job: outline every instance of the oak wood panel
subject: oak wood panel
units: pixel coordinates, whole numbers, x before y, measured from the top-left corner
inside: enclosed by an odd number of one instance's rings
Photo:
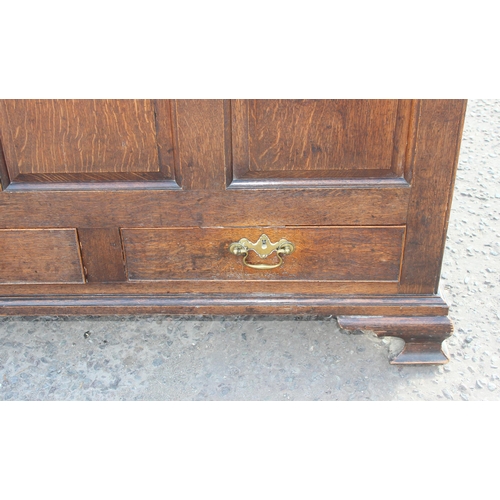
[[[156,142],[155,112],[151,100],[71,100],[63,99],[40,100],[2,100],[8,120],[10,135],[8,166],[15,165],[19,174],[126,172],[155,172],[159,171],[158,152]],[[8,125],[3,121],[2,128]]]
[[[175,102],[172,100],[162,99],[152,100],[155,122],[156,142],[158,154],[159,169],[164,179],[168,179],[176,181],[179,174],[176,158],[175,111]]]
[[[175,108],[176,130],[178,145],[179,183],[184,190],[208,190],[221,191],[225,189],[226,183],[226,159],[227,152],[225,130],[226,132],[226,114],[223,100],[205,100],[194,99],[190,100],[175,100]]]
[[[409,122],[407,142],[404,167],[404,177],[409,184],[411,184],[413,173],[413,169],[417,136],[418,123],[419,119],[422,100],[412,100]]]
[[[325,225],[400,225],[406,222],[409,187],[396,187],[314,189],[276,190],[271,195],[268,191],[248,190],[227,190],[223,192],[183,191],[179,190],[142,192],[138,191],[116,191],[111,195],[106,192],[13,192],[0,197],[0,227],[7,228],[30,227],[165,227],[212,226]]]
[[[401,99],[398,103],[393,143],[393,151],[391,163],[393,173],[398,176],[403,176],[406,165],[407,151],[410,144],[409,139],[409,135],[411,132],[411,120],[413,109],[417,104],[417,100]]]
[[[408,212],[408,222],[401,281],[401,293],[436,293],[439,283],[440,273],[453,190],[466,105],[466,100],[422,100],[420,107],[420,114],[417,127],[415,149],[412,168],[413,172],[411,194]]]
[[[74,296],[16,297],[0,298],[0,315],[26,314],[26,310],[33,314],[96,314],[100,315],[113,314],[222,314],[226,315],[277,314],[285,315],[296,314],[346,315],[399,316],[441,316],[447,314],[448,308],[443,300],[437,296],[401,297],[395,296],[391,297],[361,296],[346,297],[257,295],[242,294],[220,295],[213,294],[205,295],[162,296],[91,296],[84,297]]]
[[[42,282],[51,283],[65,282],[70,283],[80,283],[84,282],[75,229],[46,229],[44,230],[0,230],[0,283],[38,283]]]
[[[297,280],[278,281],[280,280],[258,280],[242,282],[241,280],[174,280],[152,281],[112,282],[107,283],[89,282],[84,286],[71,284],[18,284],[0,285],[0,296],[51,295],[73,295],[77,294],[88,295],[98,294],[105,295],[145,295],[219,293],[226,294],[241,293],[243,286],[246,293],[314,295],[323,294],[330,295],[351,295],[355,294],[376,295],[394,295],[398,293],[398,282],[309,281],[306,288],[303,281]]]
[[[84,269],[87,282],[115,282],[126,281],[125,266],[122,251],[120,232],[118,228],[78,228],[78,235]]]
[[[404,233],[404,226],[384,227],[273,228],[201,229],[197,228],[183,229],[122,229],[122,235],[129,280],[202,279],[294,280],[397,281],[399,277]],[[229,245],[244,237],[254,242],[264,233],[275,243],[284,237],[295,245],[295,251],[291,255],[284,257],[284,264],[276,269],[266,270],[249,268],[243,264],[242,258],[228,253]],[[250,251],[247,262],[255,264],[259,263],[272,264],[279,262],[275,253],[264,260]]]
[[[390,169],[392,165],[395,131],[404,132],[404,126],[395,127],[401,119],[402,109],[398,110],[398,100],[281,100],[233,100],[234,135],[233,140],[233,158],[238,178],[248,170],[253,172],[270,171],[346,170],[367,169]]]

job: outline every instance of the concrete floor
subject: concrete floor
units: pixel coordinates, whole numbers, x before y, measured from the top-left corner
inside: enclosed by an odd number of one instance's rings
[[[447,343],[452,362],[442,367],[399,367],[388,364],[388,350],[398,348],[398,340],[379,339],[373,334],[352,335],[340,330],[334,318],[196,317],[184,318],[162,316],[132,317],[78,317],[0,318],[0,400],[329,400],[500,400],[499,358],[500,354],[499,316],[500,230],[500,100],[475,100],[469,101],[442,275],[442,292],[450,307],[450,316],[454,322],[456,333]]]

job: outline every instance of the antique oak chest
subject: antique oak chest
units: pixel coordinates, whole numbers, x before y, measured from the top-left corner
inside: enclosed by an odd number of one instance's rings
[[[405,348],[391,363],[443,363],[448,361],[441,344],[453,332],[446,304],[437,292],[466,104],[465,100],[4,100],[0,102],[0,314],[30,315],[47,314],[321,314],[337,316],[341,328],[369,330],[404,339]]]

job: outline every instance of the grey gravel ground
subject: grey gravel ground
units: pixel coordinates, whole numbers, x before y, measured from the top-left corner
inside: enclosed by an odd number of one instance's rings
[[[441,282],[443,295],[450,305],[450,316],[455,324],[456,334],[447,342],[452,362],[442,367],[396,367],[388,364],[388,350],[398,348],[398,340],[379,339],[373,334],[354,335],[341,331],[334,318],[272,318],[254,317],[220,318],[150,316],[146,317],[0,318],[0,400],[444,400],[500,400],[500,336],[496,328],[499,322],[500,224],[500,100],[471,100],[468,107]]]

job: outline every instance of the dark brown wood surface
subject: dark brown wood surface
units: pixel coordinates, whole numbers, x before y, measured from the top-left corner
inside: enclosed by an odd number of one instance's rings
[[[255,314],[315,314],[332,316],[360,314],[374,316],[441,316],[447,314],[448,308],[440,297],[432,296],[394,296],[382,297],[375,295],[366,296],[356,295],[345,297],[323,295],[294,295],[233,293],[229,294],[200,294],[128,295],[124,293],[120,295],[78,295],[52,296],[48,294],[41,297],[34,296],[0,297],[0,314],[26,314],[26,310],[33,314],[97,314],[101,315],[116,314],[220,314],[228,315]]]
[[[411,194],[408,211],[407,231],[401,280],[401,293],[437,293],[449,215],[450,211],[466,105],[465,100],[423,100],[420,105],[414,151],[411,168],[412,169]]]
[[[158,171],[158,156],[156,143],[155,116],[152,102],[147,100],[3,100],[9,133],[4,136],[4,145],[10,157],[8,163],[20,173],[28,174],[103,172],[139,172]],[[4,121],[1,128],[7,129]]]
[[[58,283],[62,282],[71,283],[80,283],[84,282],[76,232],[72,229],[47,229],[43,230],[0,230],[0,283]]]
[[[225,189],[226,181],[226,155],[227,151],[225,141],[225,117],[224,104],[222,100],[176,100],[176,126],[178,146],[178,159],[180,175],[179,182],[183,189],[194,190],[211,190],[220,191]]]
[[[364,177],[371,180],[379,178],[399,177],[404,173],[409,129],[415,100],[232,100],[231,104],[232,186],[237,188],[298,186],[313,187],[321,184],[332,185],[339,178],[359,180]]]
[[[170,101],[132,100],[3,100],[0,104],[0,129],[6,161],[9,183],[31,183],[33,189],[38,184],[125,181],[174,181],[173,145]]]
[[[86,280],[88,282],[97,282],[101,283],[126,281],[125,265],[123,257],[120,233],[117,228],[78,228],[78,235]]]
[[[249,171],[290,170],[318,170],[387,169],[391,168],[398,107],[398,100],[284,100],[275,99],[271,100],[233,100],[233,120],[243,122],[237,125],[237,130],[242,132],[233,135],[233,145],[236,164],[248,166]]]
[[[43,284],[18,284],[0,285],[0,296],[10,296],[33,295],[37,296],[52,295],[113,295],[143,295],[182,294],[189,295],[202,293],[207,294],[236,294],[240,293],[265,294],[271,296],[275,294],[290,294],[295,296],[316,295],[339,296],[372,295],[389,296],[398,294],[398,282],[334,281],[307,281],[306,286],[303,280],[279,280],[274,279],[260,280],[206,280],[166,279],[168,280],[113,282],[87,282],[84,287],[80,285],[70,284],[47,285]]]
[[[104,192],[99,190],[74,192],[51,191],[35,192],[31,191],[7,192],[0,197],[0,228],[41,227],[195,227],[311,225],[400,225],[406,222],[408,198],[411,190],[407,187],[338,188],[334,189],[295,189],[271,191],[259,190],[227,190],[222,192],[188,191],[181,190],[123,191]]]
[[[122,233],[129,280],[165,280],[169,279],[220,280],[228,279],[235,280],[338,280],[361,281],[397,281],[399,276],[405,227],[336,227],[320,228],[316,227],[290,228],[235,228],[215,229],[210,228],[172,229],[122,229]],[[229,253],[229,245],[245,237],[255,243],[264,232],[273,243],[285,238],[295,245],[295,250],[291,255],[285,256],[283,265],[272,270],[255,269],[245,266],[241,257]],[[275,253],[264,259],[250,251],[247,261],[253,264],[275,264],[279,262]]]
[[[404,176],[407,163],[407,154],[410,143],[409,139],[412,132],[412,128],[413,124],[412,119],[414,113],[414,109],[418,106],[418,100],[400,99],[398,103],[396,122],[394,133],[391,170],[394,174],[400,177]]]

